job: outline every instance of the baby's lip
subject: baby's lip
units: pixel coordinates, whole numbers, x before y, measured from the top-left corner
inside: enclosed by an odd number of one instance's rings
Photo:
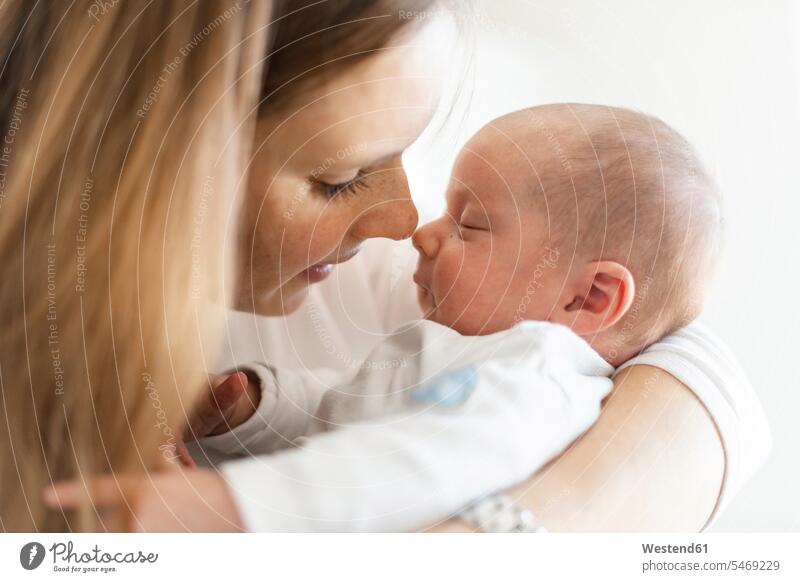
[[[422,302],[424,297],[426,302],[430,302],[429,306],[426,310],[426,318],[434,310],[437,308],[436,299],[429,286],[418,272],[415,272],[413,278],[414,281],[418,287],[419,301]]]
[[[414,283],[421,287],[423,287],[426,291],[430,291],[428,286],[424,281],[418,272],[414,272],[413,279]]]

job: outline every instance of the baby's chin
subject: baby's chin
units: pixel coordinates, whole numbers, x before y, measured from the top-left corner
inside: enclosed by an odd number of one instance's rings
[[[437,309],[432,309],[427,311],[428,312],[423,311],[423,319],[448,327],[462,333],[461,330],[459,330],[457,325],[442,319]]]
[[[417,302],[421,312],[423,319],[444,325],[449,325],[445,322],[441,321],[440,317],[440,311],[430,293],[421,287],[418,287],[417,294]]]
[[[454,317],[448,317],[448,311],[445,305],[436,305],[432,307],[431,303],[425,304],[421,300],[419,304],[422,311],[422,317],[426,320],[431,321],[450,328],[465,336],[479,336],[492,334],[512,327],[512,324],[504,325],[497,321],[492,321],[486,318],[481,319],[468,317],[462,310],[457,310],[458,315]]]
[[[457,320],[453,320],[447,317],[447,309],[442,309],[443,305],[433,305],[432,302],[424,303],[421,300],[419,303],[424,319],[450,328],[464,335],[478,335],[472,332],[466,323],[463,318]]]
[[[436,306],[432,296],[424,287],[417,285],[417,302],[424,319],[429,319],[429,315],[435,310]]]
[[[421,287],[417,287],[417,298],[423,319],[437,323],[441,325],[446,326],[464,335],[484,335],[498,330],[494,329],[490,330],[484,326],[478,325],[463,313],[463,309],[458,309],[454,310],[454,316],[451,316],[447,303],[438,303],[428,291]]]

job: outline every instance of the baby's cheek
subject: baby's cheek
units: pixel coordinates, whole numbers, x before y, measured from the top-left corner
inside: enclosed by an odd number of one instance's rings
[[[446,242],[440,250],[438,263],[441,265],[442,277],[450,282],[450,286],[460,286],[469,274],[473,272],[472,263],[468,254],[465,252],[464,245],[457,240],[452,240]]]
[[[563,280],[559,277],[557,272],[553,271],[553,267],[540,263],[529,272],[515,278],[510,290],[509,300],[513,299],[513,309],[516,320],[531,320],[542,321],[548,318],[553,307],[559,291],[563,284]]]
[[[476,312],[482,311],[482,306],[486,299],[491,293],[486,293],[491,289],[492,285],[490,274],[481,269],[470,268],[470,265],[465,264],[457,276],[451,295],[452,298],[458,302],[460,310],[469,309],[461,316],[463,317],[472,315]]]

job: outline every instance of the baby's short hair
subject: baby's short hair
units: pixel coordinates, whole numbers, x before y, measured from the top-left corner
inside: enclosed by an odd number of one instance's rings
[[[527,152],[540,167],[536,169],[537,191],[548,215],[550,243],[585,260],[615,260],[631,270],[637,287],[633,306],[617,329],[620,353],[634,346],[642,348],[691,321],[699,314],[707,285],[716,265],[722,238],[721,202],[717,187],[692,146],[681,134],[656,117],[627,109],[588,104],[557,104],[530,108],[513,114],[533,139],[526,141],[534,151]]]

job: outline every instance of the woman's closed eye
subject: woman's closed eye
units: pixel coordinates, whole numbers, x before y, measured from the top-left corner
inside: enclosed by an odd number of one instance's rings
[[[350,195],[355,194],[360,190],[368,187],[366,183],[366,172],[363,170],[359,170],[355,177],[344,182],[336,183],[331,183],[315,178],[311,178],[311,182],[320,194],[329,199],[333,199],[339,197],[344,194]]]

